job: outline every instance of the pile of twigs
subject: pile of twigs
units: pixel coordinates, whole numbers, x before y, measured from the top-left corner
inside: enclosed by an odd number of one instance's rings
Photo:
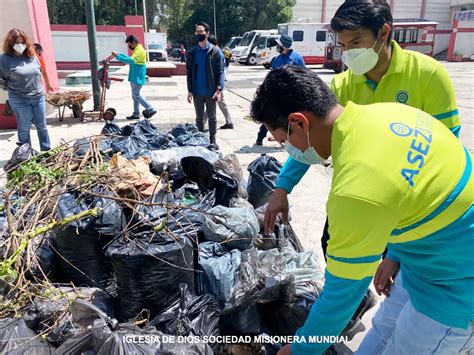
[[[84,91],[66,91],[66,92],[46,94],[46,100],[50,103],[54,105],[59,106],[77,104],[81,104],[87,100],[92,96],[91,93]]]
[[[28,304],[31,297],[40,296],[39,291],[51,286],[44,272],[41,279],[31,277],[32,264],[38,265],[34,248],[47,233],[57,227],[67,225],[82,218],[98,215],[101,211],[97,207],[60,220],[55,219],[59,199],[64,192],[75,191],[88,195],[105,198],[111,201],[118,201],[123,207],[140,214],[145,223],[154,224],[137,210],[138,205],[157,206],[165,207],[169,211],[165,220],[159,221],[153,229],[173,237],[173,233],[166,228],[166,219],[172,218],[172,213],[180,215],[182,209],[193,209],[189,207],[164,203],[150,203],[131,183],[123,193],[115,191],[116,182],[122,178],[120,168],[111,169],[105,158],[106,152],[101,151],[99,147],[101,136],[87,138],[88,147],[85,154],[79,156],[75,153],[81,148],[71,142],[64,142],[53,150],[40,154],[21,164],[0,178],[7,181],[6,188],[0,191],[0,210],[6,211],[7,219],[7,228],[2,232],[0,228],[0,318],[17,314]],[[168,176],[164,174],[156,179],[156,193],[161,189],[171,193]],[[101,186],[111,195],[99,195],[95,188]],[[125,226],[122,234],[124,236],[136,226]]]

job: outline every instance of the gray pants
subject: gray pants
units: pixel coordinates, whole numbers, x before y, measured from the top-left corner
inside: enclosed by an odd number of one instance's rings
[[[232,124],[232,119],[231,119],[229,110],[227,104],[224,99],[224,92],[222,92],[221,99],[221,100],[218,104],[219,107],[225,118],[226,124]],[[208,119],[206,110],[204,113],[204,125],[205,125]]]
[[[211,141],[215,138],[217,130],[216,109],[216,103],[211,96],[200,96],[194,95],[193,98],[196,116],[196,124],[200,132],[204,132],[204,110],[206,109],[209,120],[209,130]]]

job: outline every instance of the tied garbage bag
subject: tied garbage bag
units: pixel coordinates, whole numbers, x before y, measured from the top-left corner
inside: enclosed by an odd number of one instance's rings
[[[172,135],[168,134],[159,134],[152,137],[148,138],[148,148],[153,151],[154,150],[166,150],[172,148],[178,147],[176,140]]]
[[[158,178],[150,172],[149,165],[150,159],[146,157],[140,157],[135,160],[129,160],[125,158],[119,153],[116,153],[111,159],[108,166],[109,167],[109,171],[113,177],[111,182],[114,190],[120,193],[133,194],[134,189],[143,196],[148,197],[152,195],[155,191],[159,191],[162,185],[159,178]]]
[[[221,243],[228,250],[236,249],[243,250],[250,248],[254,237],[258,235],[260,228],[255,214],[252,207],[233,208],[229,208],[221,206],[217,206],[208,211],[203,222],[202,228],[206,241],[213,241]]]
[[[273,157],[263,154],[248,166],[249,176],[247,189],[249,200],[255,208],[257,208],[267,203],[276,186],[279,174],[282,167],[280,163]]]
[[[29,308],[22,318],[28,327],[37,333],[46,333],[48,341],[52,344],[57,346],[63,343],[81,330],[73,320],[73,305],[77,302],[81,302],[103,315],[111,318],[114,314],[112,303],[112,298],[105,292],[96,288],[76,288],[63,287],[53,290],[49,298],[38,297],[33,299]],[[92,323],[87,324],[81,324],[86,327]],[[100,317],[97,314],[96,318]]]
[[[101,131],[101,135],[122,135],[122,130],[117,124],[113,123],[110,121],[106,121],[106,123],[104,127],[103,127]]]
[[[106,254],[112,265],[114,277],[116,283],[119,303],[119,320],[127,320],[137,317],[144,309],[149,310],[152,318],[173,304],[179,297],[179,283],[185,283],[194,289],[194,248],[188,237],[177,234],[180,229],[175,227],[172,234],[166,230],[157,233],[149,232],[136,233],[117,239],[107,247]]]
[[[152,320],[149,325],[154,326],[163,333],[178,336],[182,336],[195,335],[200,337],[205,336],[217,336],[220,334],[219,329],[220,309],[213,296],[209,295],[194,296],[189,292],[187,284],[180,284],[180,299],[173,306],[162,313]]]
[[[22,319],[2,318],[4,319],[0,319],[0,353],[8,355],[19,355],[23,354],[34,355],[45,355],[54,353],[54,348],[39,337],[30,329],[28,327]]]
[[[58,282],[72,282],[77,286],[105,287],[111,277],[110,266],[105,258],[104,247],[121,232],[121,227],[124,219],[122,208],[116,201],[100,197],[82,195],[78,192],[70,192],[62,195],[59,199],[57,215],[58,220],[95,208],[99,208],[100,212],[97,217],[87,217],[71,223],[65,227],[55,228],[54,233],[54,249],[57,256],[57,266],[55,276]],[[92,191],[107,196],[107,191],[103,188],[98,187]]]
[[[29,160],[35,156],[39,154],[37,151],[32,148],[30,144],[27,143],[20,145],[14,150],[10,159],[5,165],[3,169],[6,173],[10,173],[17,168],[20,164]]]
[[[175,128],[171,130],[170,134],[175,137],[178,145],[181,146],[209,146],[210,142],[206,136],[203,132],[199,132],[197,126],[193,124],[186,124],[182,125],[177,125]]]
[[[241,165],[236,155],[237,154],[229,154],[218,160],[215,164],[216,169],[233,178],[238,184],[238,196],[243,199],[248,199],[248,195],[246,189],[247,184],[245,179],[243,177],[243,173]]]

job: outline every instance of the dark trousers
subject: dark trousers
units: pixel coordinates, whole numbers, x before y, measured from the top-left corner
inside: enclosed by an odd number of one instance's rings
[[[263,141],[266,136],[268,132],[267,128],[262,124],[259,129],[259,130],[257,138],[257,142],[263,142]]]
[[[216,109],[216,101],[210,96],[202,96],[194,95],[193,98],[196,116],[196,124],[200,132],[204,132],[204,110],[206,109],[207,114],[209,122],[209,131],[211,143],[215,138],[217,130]]]

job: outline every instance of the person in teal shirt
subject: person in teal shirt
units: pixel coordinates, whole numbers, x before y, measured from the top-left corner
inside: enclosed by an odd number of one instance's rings
[[[119,61],[129,65],[130,67],[128,79],[130,83],[132,92],[132,97],[134,104],[133,112],[131,116],[125,117],[130,120],[136,120],[140,118],[139,108],[141,104],[145,109],[142,114],[147,119],[152,117],[157,112],[152,106],[140,93],[142,88],[146,83],[146,62],[147,58],[146,51],[139,42],[136,36],[132,35],[128,35],[126,39],[129,48],[132,52],[131,56],[125,55],[127,54],[113,52],[112,54]]]

